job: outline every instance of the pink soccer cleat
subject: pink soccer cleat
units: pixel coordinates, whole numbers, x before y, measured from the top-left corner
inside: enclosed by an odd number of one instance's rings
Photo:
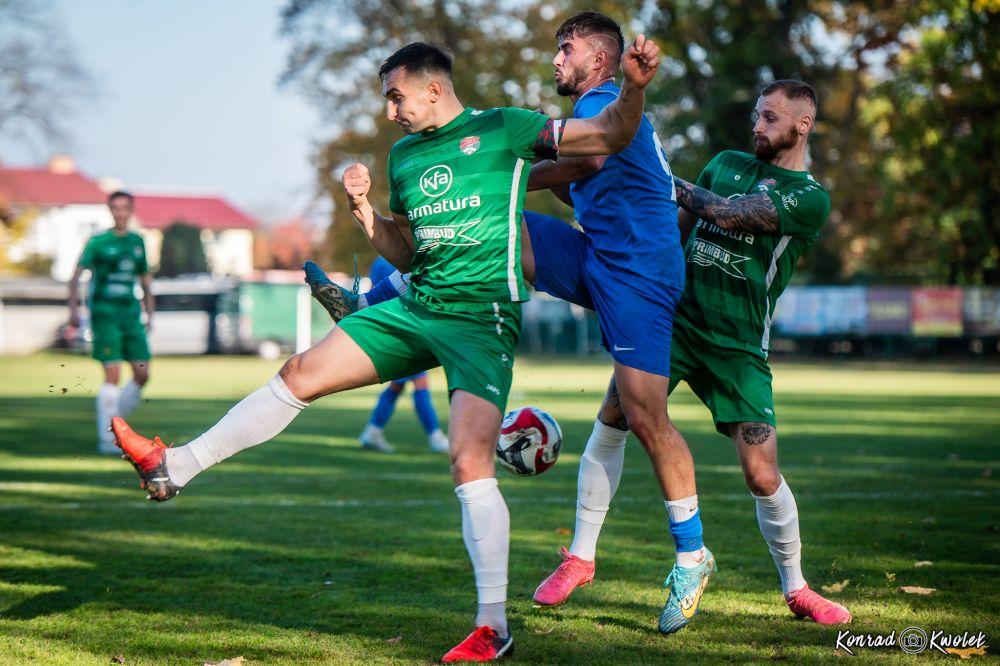
[[[572,554],[565,548],[561,548],[560,553],[563,561],[551,575],[541,582],[534,594],[533,598],[536,603],[543,606],[554,606],[564,603],[576,587],[587,585],[592,582],[595,572],[595,563],[584,560]]]
[[[843,606],[824,598],[806,585],[802,588],[786,596],[786,601],[789,608],[797,617],[803,618],[807,617],[822,625],[848,624],[852,619],[851,613]]]

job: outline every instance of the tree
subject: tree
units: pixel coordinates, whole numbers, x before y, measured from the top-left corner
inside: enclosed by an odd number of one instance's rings
[[[996,202],[1000,200],[1000,176],[995,167],[1000,138],[1000,3],[977,2],[971,11],[965,3],[948,3],[927,17],[906,42],[894,76],[879,84],[866,104],[864,121],[881,151],[876,172],[883,193],[878,201],[877,216],[887,222],[862,235],[868,246],[868,270],[882,272],[897,281],[1000,285],[1000,222],[997,218]]]
[[[539,108],[561,115],[552,83],[550,59],[555,50],[554,32],[564,17],[551,5],[535,0],[513,3],[502,0],[291,0],[283,11],[283,32],[293,45],[283,81],[304,91],[334,126],[333,136],[321,145],[315,159],[321,189],[342,205],[335,207],[326,243],[333,269],[352,271],[355,252],[361,256],[361,265],[369,264],[373,251],[347,210],[340,182],[341,170],[355,159],[367,163],[373,174],[372,202],[386,214],[385,160],[391,145],[403,135],[386,117],[376,72],[382,61],[397,48],[413,41],[427,41],[442,44],[455,56],[455,84],[461,100],[467,105],[480,108],[509,105]],[[559,208],[548,194],[532,196],[532,207],[553,212]]]
[[[183,221],[178,220],[172,224],[164,231],[158,275],[162,277],[175,277],[182,274],[203,273],[208,272],[208,264],[201,238],[201,232],[198,228]]]
[[[92,85],[59,21],[51,9],[51,3],[44,0],[0,0],[0,137],[35,143],[55,143],[64,141],[67,135],[65,124],[77,102],[92,95]]]

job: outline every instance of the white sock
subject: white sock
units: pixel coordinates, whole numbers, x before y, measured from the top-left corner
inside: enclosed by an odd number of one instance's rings
[[[113,434],[109,432],[112,417],[118,414],[120,390],[117,385],[105,382],[98,388],[96,402],[98,441],[104,443],[111,443],[115,440]]]
[[[768,545],[781,579],[782,592],[787,595],[807,585],[801,570],[801,544],[799,531],[797,507],[791,490],[783,478],[777,491],[771,496],[754,496],[760,530]]]
[[[624,463],[625,442],[629,433],[604,424],[597,420],[581,459],[578,475],[578,496],[574,539],[569,551],[575,556],[588,561],[595,561],[597,541],[611,501],[619,484]]]
[[[501,636],[508,636],[505,608],[508,580],[509,514],[495,478],[484,478],[462,484],[454,489],[461,504],[463,538],[473,565],[479,603],[476,626],[490,626]]]
[[[126,417],[133,412],[140,402],[142,387],[133,380],[127,383],[121,391],[118,401],[118,416]]]
[[[168,474],[176,485],[183,486],[198,473],[241,451],[269,440],[285,429],[307,404],[294,396],[279,376],[275,376],[267,384],[249,395],[236,405],[216,424],[206,432],[185,446],[168,449],[166,458]]]

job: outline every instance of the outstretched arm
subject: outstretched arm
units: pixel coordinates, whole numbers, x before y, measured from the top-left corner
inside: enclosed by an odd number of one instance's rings
[[[780,232],[779,213],[774,203],[766,193],[759,192],[730,199],[725,198],[701,187],[694,185],[674,176],[678,204],[693,214],[726,230],[739,230],[757,233],[776,234]]]
[[[655,43],[640,34],[621,57],[624,80],[618,99],[593,118],[579,119],[575,118],[556,122],[562,126],[556,128],[559,154],[565,156],[609,155],[625,149],[633,139],[641,121],[644,105],[644,90],[654,76],[659,64],[659,49]]]
[[[602,168],[607,156],[576,157],[560,157],[555,161],[545,160],[532,165],[527,186],[528,191],[544,190],[566,185],[594,174]]]
[[[403,273],[408,271],[414,251],[406,219],[400,216],[384,217],[377,212],[367,198],[371,183],[368,168],[360,163],[354,163],[346,169],[342,178],[351,212],[362,228],[375,250]]]

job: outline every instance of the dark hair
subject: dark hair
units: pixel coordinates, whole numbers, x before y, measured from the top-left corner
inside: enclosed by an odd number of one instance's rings
[[[134,204],[134,196],[130,193],[126,191],[122,190],[117,190],[108,195],[107,202],[110,206],[110,204],[114,199],[119,198],[126,198],[129,202],[130,206]]]
[[[583,11],[568,19],[559,27],[556,33],[556,39],[560,41],[571,38],[575,36],[583,38],[599,35],[612,39],[617,45],[619,58],[624,51],[624,38],[619,24],[611,18],[603,14],[591,11]]]
[[[386,76],[392,71],[400,67],[410,74],[429,74],[434,73],[445,74],[450,80],[452,72],[452,57],[442,49],[436,46],[421,42],[414,42],[401,48],[388,57],[383,63],[378,72],[380,80],[384,81]]]
[[[782,92],[791,100],[807,98],[814,107],[818,108],[817,98],[814,90],[811,86],[800,80],[792,79],[777,80],[763,86],[760,93],[762,97],[778,91]]]

